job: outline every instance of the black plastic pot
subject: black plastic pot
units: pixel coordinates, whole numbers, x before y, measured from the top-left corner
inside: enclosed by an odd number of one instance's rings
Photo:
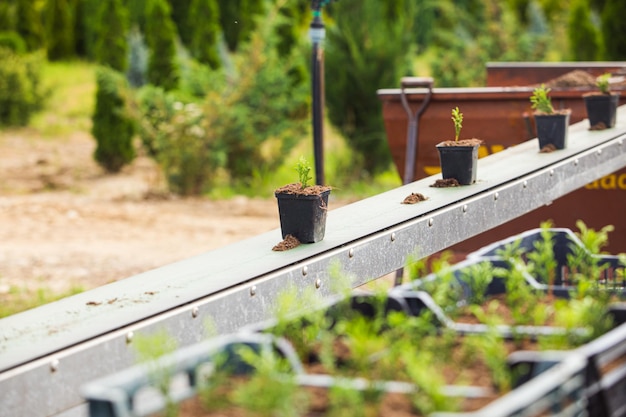
[[[554,146],[555,149],[565,149],[567,145],[568,129],[571,112],[566,113],[552,114],[534,114],[535,121],[540,150],[550,145]]]
[[[619,93],[611,93],[610,95],[600,94],[589,94],[583,96],[589,122],[591,128],[610,128],[614,127],[616,120],[616,112],[619,101]]]
[[[480,145],[470,146],[443,146],[439,144],[436,146],[439,153],[441,170],[443,179],[456,179],[460,185],[468,185],[472,184],[476,181],[478,154],[478,149]]]
[[[302,243],[314,243],[323,240],[325,233],[328,201],[330,190],[327,190],[318,195],[305,195],[282,193],[275,193],[278,203],[281,230],[283,239],[290,235],[294,236]]]

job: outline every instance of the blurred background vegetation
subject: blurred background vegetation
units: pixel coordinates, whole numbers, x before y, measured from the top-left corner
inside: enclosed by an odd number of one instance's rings
[[[171,191],[181,195],[206,195],[220,199],[236,194],[271,196],[273,188],[297,180],[293,168],[300,154],[312,159],[310,116],[310,0],[1,0],[0,5],[0,129],[33,126],[50,135],[55,128],[39,117],[43,109],[58,111],[67,121],[55,129],[78,129],[90,133],[97,144],[94,157],[104,170],[115,174],[141,152],[156,160]],[[401,181],[391,163],[376,89],[397,87],[402,75],[433,76],[437,86],[483,86],[487,61],[561,61],[626,60],[626,1],[614,0],[340,0],[323,9],[326,26],[326,182],[353,195],[368,195],[399,185]]]

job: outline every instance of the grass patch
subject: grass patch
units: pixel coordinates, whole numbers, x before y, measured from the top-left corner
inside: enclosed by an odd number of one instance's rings
[[[65,292],[53,292],[50,288],[44,287],[37,288],[34,292],[24,287],[10,286],[6,293],[0,293],[0,318],[6,317],[21,312],[73,295],[83,292],[84,288],[75,285]]]
[[[95,103],[96,82],[95,77],[96,64],[78,61],[69,62],[46,62],[42,71],[42,83],[48,94],[44,109],[32,117],[30,126],[34,128],[44,137],[56,137],[76,131],[91,131],[91,118]]]

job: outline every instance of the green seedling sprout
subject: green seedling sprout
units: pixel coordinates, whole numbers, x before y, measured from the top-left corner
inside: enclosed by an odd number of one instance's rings
[[[308,176],[311,170],[311,167],[307,160],[302,156],[301,156],[296,166],[297,171],[299,176],[299,180],[302,189],[306,188],[310,185],[308,183],[312,178]]]
[[[548,114],[554,113],[554,109],[551,103],[551,99],[548,95],[551,89],[542,84],[541,86],[534,89],[533,93],[530,98],[532,108],[541,112]]]
[[[451,118],[454,124],[455,130],[455,141],[458,141],[459,139],[461,128],[462,130],[463,115],[457,106],[454,110],[453,108],[451,112],[452,116]]]
[[[606,73],[604,74],[599,76],[596,80],[596,85],[602,94],[606,94],[608,95],[610,93],[609,88],[609,80],[611,75],[610,73]]]

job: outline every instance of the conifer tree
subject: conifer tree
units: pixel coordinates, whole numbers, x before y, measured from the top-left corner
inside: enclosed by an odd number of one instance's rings
[[[95,46],[95,60],[102,65],[107,66],[119,72],[123,72],[127,69],[128,53],[127,35],[128,31],[128,16],[127,11],[121,0],[102,0],[98,14],[98,21],[97,42]]]
[[[189,28],[191,32],[191,40],[190,49],[192,56],[200,62],[208,65],[214,69],[219,68],[221,64],[218,49],[218,38],[220,29],[219,24],[219,9],[216,0],[192,0],[188,18]]]
[[[171,11],[171,16],[176,26],[179,37],[184,45],[188,47],[191,45],[192,38],[192,34],[195,28],[189,20],[190,15],[189,11],[194,0],[169,0]]]
[[[626,60],[626,24],[624,24],[624,16],[626,16],[626,3],[622,0],[605,0],[601,15],[602,25],[602,32],[604,40],[605,52],[605,59],[615,61]]]
[[[16,30],[24,40],[28,51],[33,51],[42,48],[44,45],[44,30],[40,15],[37,11],[34,0],[16,0]]]
[[[601,47],[601,37],[599,29],[594,26],[591,20],[589,0],[575,0],[571,6],[567,29],[571,59],[575,61],[592,61],[600,59],[602,54]]]
[[[392,161],[386,141],[382,117],[381,103],[376,94],[376,89],[382,86],[397,85],[399,79],[410,71],[408,58],[412,51],[412,29],[414,0],[405,0],[399,18],[387,19],[383,18],[394,14],[386,2],[354,0],[342,0],[333,4],[332,19],[327,24],[326,60],[325,64],[327,113],[330,120],[346,138],[359,163],[353,165],[357,171],[364,170],[372,174],[386,170]]]
[[[255,30],[256,24],[255,20],[258,15],[262,14],[264,5],[263,0],[218,0],[219,6],[220,22],[226,43],[230,51],[233,52],[237,50],[240,43],[249,40],[252,33]]]
[[[51,61],[67,59],[74,56],[74,43],[72,11],[68,0],[47,0],[45,8],[45,23],[47,47],[47,53],[48,57]]]
[[[131,118],[126,115],[125,106],[125,91],[127,91],[127,85],[123,76],[112,69],[101,67],[97,73],[97,87],[95,111],[92,119],[93,121],[92,133],[98,143],[94,155],[95,160],[105,169],[110,172],[119,172],[123,166],[131,162],[136,156],[132,141],[134,133],[134,125]]]
[[[177,87],[179,78],[179,69],[176,60],[176,30],[173,22],[170,17],[171,10],[166,0],[149,0],[147,4],[146,17],[146,39],[150,52],[147,75],[149,83],[162,87],[167,90],[175,89]]]

